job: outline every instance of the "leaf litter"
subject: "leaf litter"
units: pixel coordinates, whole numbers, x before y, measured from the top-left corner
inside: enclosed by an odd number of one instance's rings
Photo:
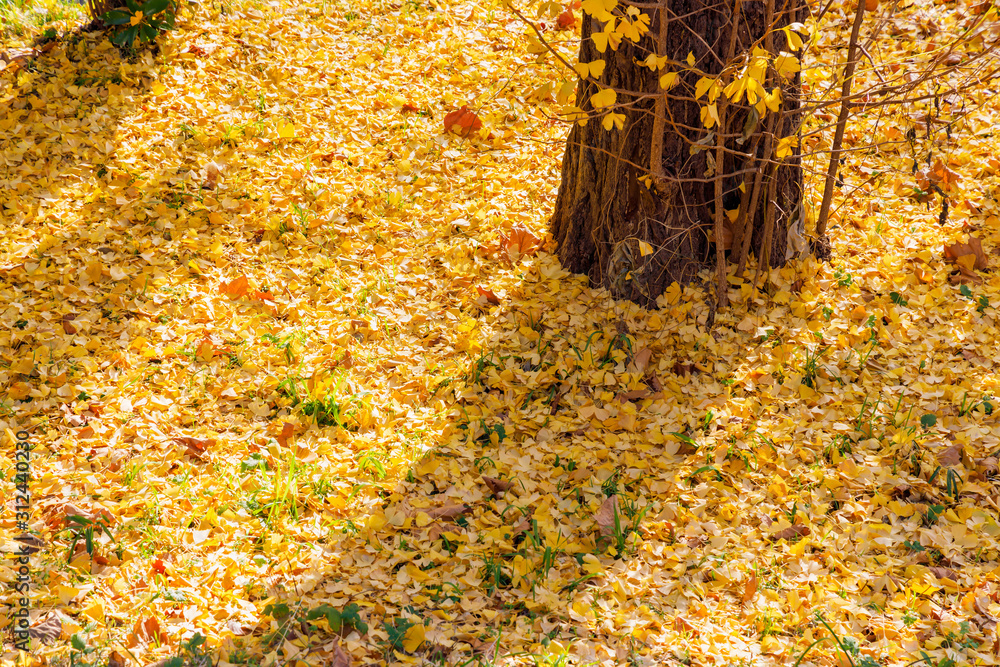
[[[707,330],[709,312],[698,286],[669,288],[655,312],[617,301],[560,268],[544,235],[545,214],[558,184],[562,127],[552,122],[548,66],[527,54],[518,22],[490,5],[315,4],[230,4],[225,15],[204,5],[153,53],[125,63],[97,33],[83,33],[2,71],[4,176],[0,354],[4,451],[13,452],[17,429],[31,433],[33,590],[35,657],[66,657],[74,634],[118,665],[164,661],[201,634],[209,651],[228,664],[561,664],[786,664],[820,639],[803,664],[836,662],[832,631],[863,661],[997,664],[998,558],[995,304],[1000,286],[987,260],[996,247],[995,100],[955,120],[933,166],[913,176],[905,152],[876,156],[900,165],[877,190],[863,156],[843,170],[849,187],[831,266],[805,259],[770,273],[764,293],[731,275],[733,305]],[[961,212],[942,228],[920,183],[946,191]],[[927,34],[908,24],[894,44],[900,62],[925,49]],[[952,25],[962,15],[912,6],[916,24]],[[899,131],[871,117],[849,130],[847,141]],[[845,29],[835,7],[819,47],[831,49]],[[2,463],[4,498],[13,497],[14,457]],[[570,29],[579,15],[562,7],[552,30]],[[13,561],[6,559],[0,579],[14,581]],[[13,510],[0,520],[13,541]]]

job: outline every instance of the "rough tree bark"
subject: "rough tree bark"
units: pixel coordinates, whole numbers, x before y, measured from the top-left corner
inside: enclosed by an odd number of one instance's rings
[[[783,27],[805,16],[801,0],[665,0],[666,11],[646,9],[653,22],[647,35],[636,45],[624,39],[616,51],[598,52],[590,35],[603,29],[600,22],[585,14],[581,30],[580,63],[603,58],[607,64],[599,83],[615,88],[627,119],[622,130],[605,131],[597,116],[585,125],[575,124],[568,137],[559,192],[550,225],[564,268],[589,275],[592,284],[609,288],[615,296],[650,306],[671,282],[691,282],[715,255],[709,235],[714,225],[717,172],[722,175],[723,209],[745,209],[734,227],[729,254],[733,262],[740,256],[746,229],[749,250],[773,267],[785,262],[787,226],[801,214],[802,172],[797,149],[779,165],[769,158],[777,137],[797,130],[799,123],[799,78],[781,81],[783,102],[781,114],[768,114],[755,127],[746,101],[727,105],[721,152],[717,151],[718,134],[710,137],[699,116],[705,98],[694,100],[696,72],[681,72],[677,84],[666,94],[666,126],[662,135],[662,173],[651,189],[640,181],[649,171],[655,121],[655,100],[660,74],[638,64],[652,51],[684,63],[693,52],[696,67],[712,76],[721,72],[728,53],[736,9],[735,54],[751,51],[755,44],[775,51],[790,51],[782,31],[765,38],[768,17],[773,15],[773,27]],[[595,116],[588,99],[599,89],[593,81],[580,80],[577,92],[578,105]],[[639,240],[649,243],[655,252],[642,256]],[[749,205],[756,182],[758,191],[756,207]],[[660,35],[660,21],[667,21],[665,35]],[[716,154],[723,156],[722,165],[714,165]],[[772,73],[767,89],[778,84]],[[763,250],[768,236],[770,251]],[[621,91],[633,91],[631,99]]]

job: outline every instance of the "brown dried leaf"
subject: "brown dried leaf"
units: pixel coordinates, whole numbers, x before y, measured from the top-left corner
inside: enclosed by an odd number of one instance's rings
[[[483,475],[482,479],[490,489],[492,494],[495,495],[508,491],[514,484],[508,480],[503,480],[496,478]]]
[[[62,316],[61,320],[62,328],[66,334],[71,335],[77,334],[79,330],[73,322],[76,317],[76,313],[67,313]]]
[[[776,532],[771,536],[772,540],[788,540],[809,535],[811,531],[806,525],[797,524]]]
[[[969,285],[979,285],[983,283],[983,279],[979,276],[971,271],[966,267],[962,265],[958,265],[958,271],[949,276],[949,283],[953,285],[958,285],[962,284]]]
[[[629,372],[640,374],[644,374],[650,363],[652,352],[649,348],[643,348],[636,353],[629,365]]]
[[[1000,468],[998,465],[998,458],[991,456],[982,459],[978,461],[978,465],[982,474],[988,476],[997,473]]]
[[[951,568],[943,567],[930,567],[929,570],[937,579],[949,579],[957,582],[959,577],[959,573]]]
[[[955,444],[937,454],[938,461],[943,465],[948,466],[955,466],[960,464],[963,450],[962,444]]]
[[[451,519],[462,515],[472,509],[467,505],[461,503],[456,505],[447,505],[440,507],[426,510],[426,514],[432,519]]]
[[[44,621],[35,625],[28,630],[29,637],[36,639],[43,644],[50,644],[59,639],[62,633],[62,624],[61,620],[57,614],[53,614]]]
[[[117,651],[113,651],[108,658],[107,667],[125,667],[129,664],[124,656]]]
[[[572,9],[573,8],[568,8],[558,15],[556,19],[556,26],[557,30],[566,30],[572,28],[576,25],[577,19]]]
[[[688,360],[683,361],[679,361],[675,363],[672,369],[674,373],[679,376],[689,376],[695,367],[694,363]]]
[[[332,667],[351,667],[351,659],[348,653],[347,654],[338,642],[334,642],[333,654],[328,664]]]
[[[988,266],[988,259],[985,254],[982,247],[981,240],[970,234],[967,239],[966,243],[957,243],[944,246],[944,256],[946,260],[967,268],[971,271],[972,269],[979,270],[985,270]]]
[[[20,549],[20,553],[33,554],[39,552],[47,546],[47,542],[43,539],[31,534],[22,534],[14,538],[21,545]]]
[[[640,400],[651,397],[654,394],[648,390],[641,389],[622,393],[618,397],[621,403]]]
[[[209,162],[205,167],[205,180],[204,187],[208,189],[215,189],[217,186],[224,169],[223,165],[215,162]]]
[[[614,532],[616,516],[620,516],[618,510],[618,494],[607,497],[595,514],[595,520],[602,535],[609,535]]]

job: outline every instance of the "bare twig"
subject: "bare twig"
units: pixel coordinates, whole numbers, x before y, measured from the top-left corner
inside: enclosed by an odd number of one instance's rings
[[[853,76],[857,60],[858,40],[865,10],[865,0],[858,0],[858,4],[849,44],[847,60],[844,71],[841,95],[842,101],[825,181],[823,198],[817,222],[817,237],[825,237],[836,175],[840,165],[840,148],[842,144],[849,112],[848,99],[850,95]]]

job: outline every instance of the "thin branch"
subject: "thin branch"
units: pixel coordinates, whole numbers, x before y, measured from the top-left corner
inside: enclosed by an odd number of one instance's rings
[[[847,62],[845,66],[841,97],[843,98],[834,139],[826,178],[822,203],[817,222],[817,237],[825,237],[830,208],[832,201],[833,189],[840,160],[841,146],[845,132],[849,109],[847,99],[850,95],[853,76],[857,60],[858,40],[865,10],[864,0],[859,0],[849,44]]]

